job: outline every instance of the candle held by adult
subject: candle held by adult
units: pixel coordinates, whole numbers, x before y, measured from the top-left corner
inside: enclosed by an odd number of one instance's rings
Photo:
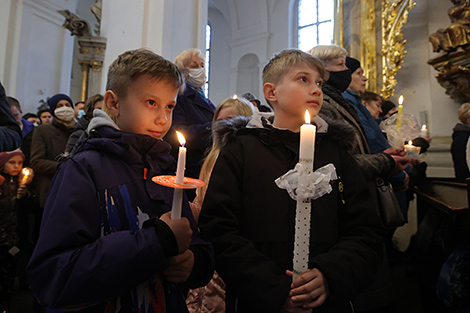
[[[420,133],[420,137],[424,137],[428,136],[428,131],[426,126],[425,124],[423,125],[422,126]]]
[[[401,94],[398,101],[399,103],[398,110],[396,120],[397,131],[400,132],[402,123],[402,114],[403,108],[404,96],[402,95]]]
[[[309,254],[310,232],[311,203],[310,199],[297,199],[296,211],[295,232],[294,252],[293,259],[293,281],[299,277],[303,273],[307,271],[308,267]],[[297,188],[299,189],[308,176],[313,170],[316,129],[315,125],[310,125],[310,117],[308,109],[305,114],[305,118],[306,124],[302,125],[300,130],[299,162],[302,166],[302,170],[299,174],[298,184]]]
[[[180,132],[176,131],[180,145],[177,164],[176,177],[176,184],[183,184],[184,180],[184,176],[186,160],[186,150],[188,150],[184,146],[186,142],[184,136]],[[175,220],[181,218],[181,213],[183,193],[183,189],[179,188],[175,188],[174,193],[172,207],[171,219]]]
[[[411,139],[404,147],[406,152],[406,156],[410,158],[418,159],[419,157],[419,153],[421,148],[413,145]]]

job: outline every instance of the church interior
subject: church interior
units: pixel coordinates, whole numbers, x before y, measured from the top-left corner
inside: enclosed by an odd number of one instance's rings
[[[397,229],[393,238],[396,251],[402,254],[391,267],[395,288],[395,306],[393,312],[467,312],[444,308],[437,298],[435,291],[436,279],[445,260],[470,230],[469,183],[456,181],[451,151],[453,128],[459,122],[458,111],[462,104],[470,101],[470,1],[464,0],[200,0],[1,0],[0,9],[0,80],[9,96],[15,97],[22,105],[23,113],[36,113],[39,106],[56,93],[68,94],[74,101],[84,101],[92,95],[105,93],[107,68],[123,51],[145,47],[171,61],[183,51],[190,48],[199,48],[206,55],[206,76],[205,95],[216,105],[229,97],[250,92],[264,103],[262,77],[263,67],[275,53],[288,48],[297,48],[306,52],[314,46],[336,44],[346,49],[349,56],[360,61],[367,81],[366,90],[379,94],[386,100],[402,104],[403,113],[413,116],[420,128],[424,125],[431,140],[429,150],[420,157],[426,164],[426,182],[416,188],[410,205],[407,224]],[[17,313],[36,312],[27,300],[28,291],[17,291]],[[410,246],[422,248],[426,260],[417,260],[408,254]],[[433,232],[416,236],[419,228],[433,226]],[[419,262],[420,271],[406,262]],[[308,30],[302,23],[311,25]]]

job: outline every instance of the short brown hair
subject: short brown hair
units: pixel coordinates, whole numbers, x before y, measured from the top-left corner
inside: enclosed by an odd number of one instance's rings
[[[374,101],[378,101],[382,104],[384,101],[383,97],[376,93],[368,91],[365,91],[361,96],[361,98],[362,100],[367,102]]]
[[[291,68],[299,63],[302,63],[306,65],[319,72],[320,76],[323,78],[325,75],[325,71],[323,63],[316,57],[297,49],[286,49],[288,50],[283,50],[275,55],[270,60],[266,66],[264,67],[262,76],[263,80],[263,84],[268,83],[278,83],[283,77]]]
[[[109,67],[107,79],[106,90],[111,90],[121,97],[125,97],[127,93],[127,88],[138,78],[143,75],[147,75],[154,79],[164,81],[173,85],[181,93],[184,88],[184,80],[182,75],[175,64],[147,49],[143,48],[135,50],[130,50],[123,53],[116,58]]]

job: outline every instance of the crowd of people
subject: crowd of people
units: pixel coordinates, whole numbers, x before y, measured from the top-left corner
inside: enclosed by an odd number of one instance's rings
[[[262,73],[264,103],[249,91],[238,98],[229,97],[216,106],[203,93],[205,56],[197,48],[184,51],[171,62],[145,48],[123,52],[109,67],[105,94],[92,96],[83,102],[74,102],[67,94],[52,95],[36,114],[23,112],[19,100],[8,96],[0,83],[0,203],[1,207],[0,234],[0,312],[9,312],[12,292],[17,276],[21,286],[33,290],[37,311],[60,312],[70,310],[87,312],[260,312],[393,312],[393,295],[388,256],[394,249],[391,238],[396,228],[386,224],[378,201],[377,179],[390,183],[405,219],[420,160],[408,157],[402,147],[392,147],[380,124],[398,112],[395,104],[366,89],[367,80],[360,62],[339,45],[315,46],[308,53],[295,49],[283,50],[274,55],[265,66]],[[316,128],[312,174],[322,175],[325,167],[333,168],[332,179],[326,181],[327,191],[312,200],[306,200],[311,209],[307,271],[294,274],[293,257],[297,200],[287,191],[279,188],[276,181],[292,169],[300,182],[299,161],[300,128],[305,122],[306,111]],[[204,181],[204,187],[184,190],[181,219],[173,219],[170,212],[175,201],[173,189],[156,183],[151,179],[159,175],[174,175],[181,144],[176,137],[176,131],[183,133],[186,140],[186,176]],[[463,124],[455,128],[455,153],[462,155],[463,142],[469,139],[470,107],[464,105],[458,113]],[[410,139],[425,152],[431,140],[425,136]]]

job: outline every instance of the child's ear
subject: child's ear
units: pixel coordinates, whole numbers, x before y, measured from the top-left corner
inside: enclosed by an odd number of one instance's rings
[[[276,87],[274,84],[270,83],[265,83],[263,87],[263,93],[266,99],[272,103],[273,102],[277,102],[276,89],[275,91]]]
[[[117,117],[119,116],[119,109],[118,98],[116,94],[111,90],[107,90],[104,96],[104,104],[107,108],[109,112],[112,116]]]

